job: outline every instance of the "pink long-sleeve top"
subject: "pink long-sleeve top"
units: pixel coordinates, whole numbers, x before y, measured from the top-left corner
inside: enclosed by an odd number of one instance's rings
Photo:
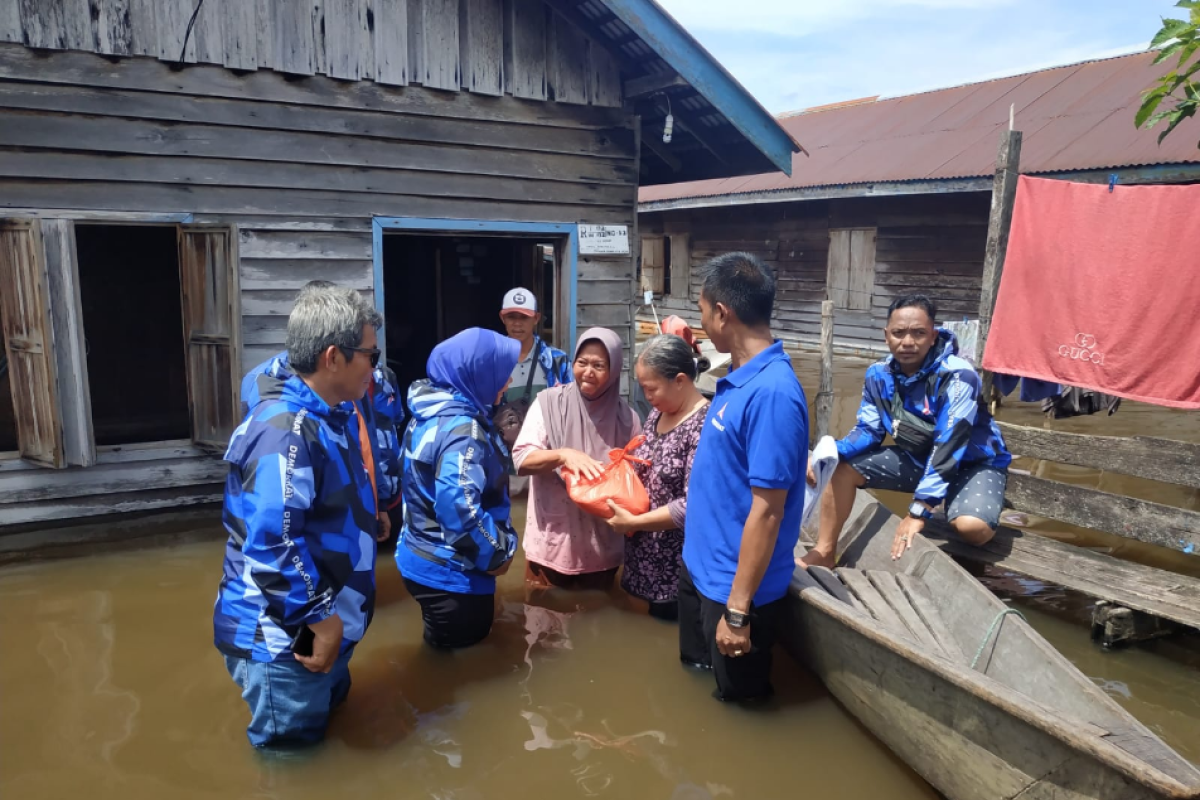
[[[531,476],[523,548],[528,560],[564,574],[579,574],[609,570],[621,565],[624,555],[624,537],[611,529],[605,521],[580,510],[568,496],[566,488],[557,471]],[[514,463],[518,469],[532,452],[552,449],[539,402],[536,398],[528,412],[513,450]],[[631,411],[633,437],[641,433],[642,425],[636,413]],[[626,443],[614,443],[613,447],[623,447]]]

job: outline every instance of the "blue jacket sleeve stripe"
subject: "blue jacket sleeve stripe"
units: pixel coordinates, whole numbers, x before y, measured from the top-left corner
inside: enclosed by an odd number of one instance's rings
[[[946,402],[940,403],[934,434],[934,443],[926,465],[924,474],[915,493],[915,497],[932,505],[940,504],[946,497],[949,485],[957,475],[967,449],[978,408],[977,399],[980,389],[978,376],[972,372],[957,372],[950,376],[945,390]]]
[[[246,466],[246,470],[253,479],[243,483],[242,496],[246,539],[242,549],[246,564],[247,593],[256,588],[284,625],[318,622],[336,613],[333,589],[319,571],[303,534],[308,510],[312,507],[315,490],[313,471],[306,445],[300,436],[291,434],[280,452],[267,453]]]
[[[864,382],[863,394],[855,426],[846,437],[837,442],[839,457],[843,460],[851,459],[876,447],[883,441],[885,430],[878,404],[880,391],[879,382],[873,367],[868,372]]]
[[[470,559],[476,568],[485,572],[496,569],[511,557],[515,544],[483,508],[482,493],[487,483],[486,471],[482,461],[483,447],[471,435],[455,434],[446,439],[438,463],[434,505],[437,518],[444,532],[446,543],[460,554]]]

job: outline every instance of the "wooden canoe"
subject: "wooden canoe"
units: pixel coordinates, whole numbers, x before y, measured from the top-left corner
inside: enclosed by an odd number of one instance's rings
[[[1138,800],[1146,798],[1200,798],[1200,771],[1125,711],[1019,617],[940,550],[921,539],[897,562],[889,554],[898,518],[861,491],[842,537],[837,571],[797,569],[791,585],[783,642],[791,654],[817,674],[836,698],[897,755],[950,800]]]

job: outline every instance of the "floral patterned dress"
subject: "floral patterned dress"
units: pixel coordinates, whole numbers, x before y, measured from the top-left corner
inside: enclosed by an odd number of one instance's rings
[[[647,440],[631,455],[651,461],[652,467],[634,463],[649,497],[652,509],[670,506],[673,520],[680,526],[672,530],[649,532],[639,531],[626,538],[622,587],[628,593],[653,603],[676,601],[684,534],[682,527],[686,511],[686,493],[694,455],[709,407],[706,403],[667,434],[659,434],[657,428],[661,413],[655,409],[650,413],[642,430]]]

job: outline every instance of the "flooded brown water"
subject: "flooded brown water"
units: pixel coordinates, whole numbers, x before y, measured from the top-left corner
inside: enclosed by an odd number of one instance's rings
[[[244,740],[248,713],[211,642],[211,612],[223,552],[223,535],[214,527],[211,541],[0,569],[0,797],[33,800],[82,797],[92,800],[156,798],[459,798],[778,798],[809,794],[823,798],[935,798],[935,794],[842,710],[817,681],[784,656],[777,661],[775,701],[752,711],[711,700],[711,678],[678,667],[675,628],[652,619],[620,594],[551,592],[526,598],[519,563],[501,582],[498,623],[485,644],[456,654],[435,653],[422,645],[419,608],[406,596],[391,558],[379,559],[380,602],[374,623],[351,663],[354,685],[347,704],[335,715],[327,744],[302,760],[283,762],[260,758]],[[1086,629],[1072,622],[1084,602],[1050,586],[1005,575],[988,575],[990,586],[1023,608],[1033,624],[1101,686],[1189,759],[1200,762],[1200,668],[1160,656],[1155,645],[1109,654],[1090,644]],[[1200,439],[1194,416],[1127,404],[1114,418],[1055,422],[1069,430]],[[839,362],[834,428],[840,434],[852,426],[866,361]],[[1148,552],[1034,520],[1038,530],[1185,570],[1191,567],[1186,556]],[[1056,477],[1142,495],[1195,508],[1196,496],[1084,472]],[[816,362],[802,356],[797,366],[811,398],[817,385]],[[1004,419],[1041,425],[1036,409],[1006,408]]]
[[[262,759],[246,742],[247,710],[211,642],[211,611],[225,543],[216,541],[0,569],[0,707],[0,797],[27,800],[74,798],[96,800],[273,798],[327,800],[331,798],[655,798],[684,800],[791,797],[799,784],[825,798],[935,798],[931,790],[834,703],[821,685],[786,658],[780,658],[774,679],[779,696],[768,706],[751,711],[712,700],[712,676],[687,672],[679,665],[675,628],[652,619],[614,594],[551,592],[525,602],[520,563],[502,581],[499,619],[489,639],[475,648],[446,655],[422,645],[419,607],[406,596],[391,558],[379,560],[380,601],[375,620],[351,662],[353,687],[347,704],[335,715],[326,745],[302,760],[284,763]]]

